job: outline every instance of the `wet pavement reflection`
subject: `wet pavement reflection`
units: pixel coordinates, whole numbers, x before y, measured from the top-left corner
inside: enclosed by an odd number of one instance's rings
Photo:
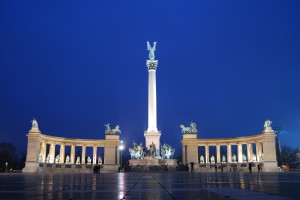
[[[195,199],[262,199],[300,199],[300,173],[200,173],[149,173],[145,174],[129,173],[118,173],[116,174],[0,174],[0,199]]]

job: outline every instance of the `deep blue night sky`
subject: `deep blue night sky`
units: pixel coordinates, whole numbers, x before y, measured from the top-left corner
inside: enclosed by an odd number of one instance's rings
[[[21,1],[1,0],[0,5],[0,90],[0,142],[12,142],[20,152],[25,151],[27,144],[26,135],[31,126],[32,117],[37,118],[42,134],[75,138],[104,138],[104,123],[110,122],[114,126],[119,124],[126,147],[131,146],[133,141],[146,143],[143,135],[147,127],[147,114],[148,74],[146,64],[148,56],[146,41],[157,41],[156,57],[159,61],[157,72],[158,129],[162,131],[161,143],[168,143],[178,149],[182,138],[180,124],[189,125],[190,120],[196,122],[199,130],[198,138],[236,137],[262,133],[264,120],[271,119],[273,127],[282,126],[284,131],[281,137],[282,144],[299,147],[300,133],[300,1],[252,0],[217,0],[179,1],[171,0],[149,1],[138,0],[133,1]]]

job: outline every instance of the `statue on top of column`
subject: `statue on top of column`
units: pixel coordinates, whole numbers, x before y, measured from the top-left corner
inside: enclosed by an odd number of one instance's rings
[[[38,123],[36,119],[34,117],[32,121],[31,120],[32,124],[32,128],[39,128],[38,125]]]
[[[267,128],[271,128],[272,121],[268,120],[266,121],[265,121],[264,126],[265,130]]]
[[[151,60],[155,60],[155,54],[154,53],[156,49],[156,43],[158,42],[154,42],[153,45],[153,46],[152,48],[150,44],[147,40],[147,49],[149,52],[149,59]]]

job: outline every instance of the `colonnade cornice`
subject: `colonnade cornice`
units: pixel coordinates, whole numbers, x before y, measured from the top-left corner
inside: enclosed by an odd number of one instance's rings
[[[196,138],[194,139],[188,138],[190,139],[184,139],[181,141],[183,145],[194,145],[196,142],[198,146],[217,146],[234,145],[245,144],[254,143],[263,142],[263,141],[265,137],[263,134],[256,134],[258,135],[253,135],[240,137],[226,138],[222,138],[204,139],[200,139]]]
[[[69,146],[85,146],[90,147],[94,146],[103,147],[105,144],[106,143],[111,141],[100,140],[96,139],[82,139],[68,138],[52,136],[41,134],[39,134],[39,136],[41,140],[41,142],[44,142],[48,144],[62,145]]]

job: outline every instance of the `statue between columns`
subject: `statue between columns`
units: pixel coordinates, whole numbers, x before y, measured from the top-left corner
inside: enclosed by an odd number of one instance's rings
[[[80,157],[78,156],[77,155],[76,164],[80,164]]]
[[[69,164],[70,162],[70,156],[68,154],[66,157],[66,164]]]
[[[100,155],[98,158],[98,165],[102,165],[102,159]]]
[[[156,49],[156,43],[158,42],[154,42],[153,45],[153,46],[152,48],[150,44],[147,40],[147,49],[149,52],[149,59],[153,61],[154,59],[155,61],[155,54],[154,53]]]

